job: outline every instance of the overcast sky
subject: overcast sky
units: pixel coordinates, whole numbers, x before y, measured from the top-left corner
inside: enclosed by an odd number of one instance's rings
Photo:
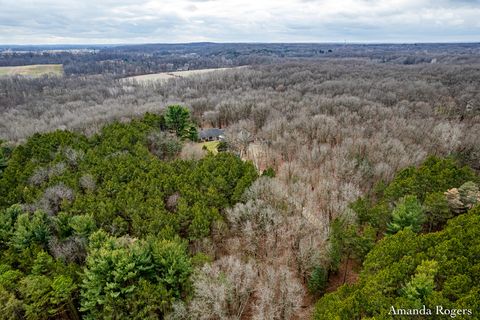
[[[480,0],[249,0],[84,0],[80,1],[58,0],[0,0],[0,44],[75,44],[145,43],[160,42],[164,43],[208,41],[219,42],[430,42],[480,42]]]

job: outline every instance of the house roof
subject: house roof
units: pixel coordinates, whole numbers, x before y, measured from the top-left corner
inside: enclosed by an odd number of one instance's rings
[[[209,128],[211,129],[207,129],[200,131],[199,135],[201,139],[210,138],[215,138],[220,136],[224,134],[224,130],[223,130],[216,128]]]

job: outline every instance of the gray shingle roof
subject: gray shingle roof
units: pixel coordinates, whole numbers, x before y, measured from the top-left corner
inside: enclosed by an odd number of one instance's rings
[[[209,128],[211,129],[207,129],[200,131],[199,135],[200,139],[217,138],[222,135],[224,135],[224,130],[223,130],[216,128]]]

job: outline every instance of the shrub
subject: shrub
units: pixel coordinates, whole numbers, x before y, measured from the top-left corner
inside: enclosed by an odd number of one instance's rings
[[[326,269],[321,266],[316,266],[311,273],[308,282],[308,288],[311,294],[320,295],[324,293],[328,280],[328,273]]]

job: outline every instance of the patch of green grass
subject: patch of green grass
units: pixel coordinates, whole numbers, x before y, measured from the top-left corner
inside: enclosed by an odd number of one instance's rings
[[[202,147],[206,147],[208,151],[212,152],[213,154],[217,154],[218,152],[217,147],[218,149],[219,141],[207,141],[209,142],[205,142],[201,143]]]
[[[43,75],[48,75],[46,74],[57,76],[61,76],[64,74],[63,65],[61,64],[44,64],[40,65],[36,65],[16,66],[10,66],[0,67],[0,76],[10,76],[17,75],[33,77],[39,77]]]

